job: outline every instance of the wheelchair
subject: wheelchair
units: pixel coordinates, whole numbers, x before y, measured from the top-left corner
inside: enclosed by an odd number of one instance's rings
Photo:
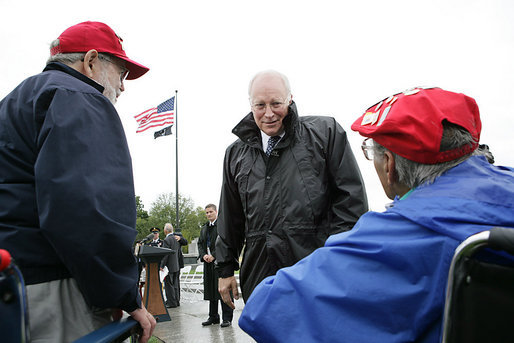
[[[514,342],[514,337],[510,330],[514,325],[514,230],[505,228],[494,228],[489,231],[484,231],[471,236],[459,245],[456,250],[450,267],[446,295],[443,324],[442,343],[506,342]]]

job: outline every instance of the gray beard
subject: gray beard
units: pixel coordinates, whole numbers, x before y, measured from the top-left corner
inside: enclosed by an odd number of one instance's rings
[[[97,82],[104,87],[103,95],[109,99],[113,105],[115,105],[117,101],[116,92],[115,88],[111,86],[108,80],[107,71],[105,68],[101,73],[99,80]]]

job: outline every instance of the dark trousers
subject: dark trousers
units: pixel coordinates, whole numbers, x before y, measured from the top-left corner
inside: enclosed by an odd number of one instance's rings
[[[175,272],[171,273],[168,273],[164,279],[164,286],[167,300],[165,305],[173,307],[179,306],[180,296],[179,276],[180,272]]]
[[[210,300],[209,303],[209,318],[217,319],[219,318],[218,309],[218,302],[221,302],[222,312],[222,320],[231,322],[233,318],[233,309],[229,306],[222,301],[224,300]],[[231,297],[233,301],[232,293]]]

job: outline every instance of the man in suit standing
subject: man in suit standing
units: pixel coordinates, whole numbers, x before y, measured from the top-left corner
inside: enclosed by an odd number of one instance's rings
[[[179,275],[180,269],[178,256],[178,252],[180,249],[180,244],[173,234],[173,228],[170,223],[166,223],[164,229],[166,237],[163,241],[163,248],[171,249],[170,253],[162,259],[160,269],[163,270],[164,266],[166,266],[168,270],[168,274],[164,278],[166,298],[166,307],[173,308],[179,306]]]
[[[179,231],[175,231],[174,233],[173,231],[173,236],[178,242],[180,246],[178,250],[179,275],[177,281],[177,291],[178,289],[177,298],[177,306],[180,306],[180,269],[184,268],[184,258],[181,247],[186,245],[188,244],[188,240],[187,239],[183,237],[182,233]],[[170,223],[165,224],[165,226],[167,226],[172,227]]]
[[[215,204],[208,204],[205,208],[205,210],[208,221],[201,230],[200,236],[198,241],[199,259],[204,262],[204,300],[210,300],[209,311],[209,319],[201,324],[204,326],[219,324],[220,320],[218,312],[218,301],[221,301],[222,309],[222,317],[223,321],[220,327],[230,327],[233,316],[233,309],[222,301],[218,289],[218,280],[219,276],[214,263],[216,256],[215,248],[217,236],[217,210]]]

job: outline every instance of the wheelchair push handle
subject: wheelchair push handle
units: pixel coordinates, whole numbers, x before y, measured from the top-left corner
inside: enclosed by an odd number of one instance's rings
[[[496,250],[504,250],[510,254],[514,255],[514,229],[509,229],[505,228],[495,227],[490,230],[489,241],[490,247]]]
[[[11,256],[7,250],[1,249],[0,250],[0,272],[1,272],[7,268],[11,263]]]

